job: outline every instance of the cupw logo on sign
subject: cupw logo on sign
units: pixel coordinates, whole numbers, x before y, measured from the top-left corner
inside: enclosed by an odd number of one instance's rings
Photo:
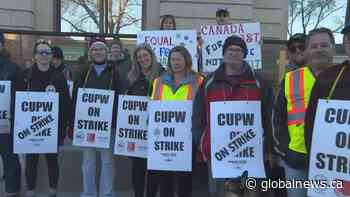
[[[95,133],[88,133],[87,136],[87,142],[94,143],[95,141]]]

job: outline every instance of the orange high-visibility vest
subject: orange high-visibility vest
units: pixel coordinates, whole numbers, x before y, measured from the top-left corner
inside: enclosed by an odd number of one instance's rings
[[[308,67],[304,67],[287,73],[285,79],[285,97],[287,101],[288,123],[288,130],[290,138],[289,149],[299,153],[303,153],[306,154],[306,149],[304,137],[304,121],[305,115],[309,100],[310,100],[311,92],[315,82],[315,78],[314,76]]]
[[[198,88],[201,84],[203,81],[203,77],[198,75],[196,78],[195,83],[188,84],[180,86],[176,91],[177,92],[173,92],[171,87],[165,83],[164,84],[162,80],[160,77],[155,79],[153,83],[153,89],[151,97],[154,100],[171,100],[173,101],[178,100],[176,101],[183,100],[192,100]]]

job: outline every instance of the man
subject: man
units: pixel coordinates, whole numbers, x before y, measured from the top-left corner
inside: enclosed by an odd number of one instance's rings
[[[52,62],[51,62],[54,68],[58,71],[63,73],[67,81],[68,80],[73,81],[73,73],[72,69],[68,67],[69,66],[64,63],[64,57],[63,52],[61,48],[57,46],[53,46],[52,49]]]
[[[228,11],[227,8],[219,8],[216,12],[216,21],[218,25],[226,25],[230,23],[230,16]]]
[[[217,25],[225,25],[230,24],[230,16],[228,11],[227,8],[218,8],[216,12],[216,19]],[[198,68],[199,72],[203,72],[203,64],[202,49],[204,42],[203,37],[202,39],[201,32],[199,31],[197,31],[197,44],[198,62]]]
[[[271,91],[252,69],[244,59],[247,55],[247,46],[243,39],[237,36],[230,36],[224,41],[223,50],[224,63],[213,73],[207,77],[199,89],[194,101],[194,106],[192,120],[192,129],[194,144],[196,147],[200,147],[202,153],[208,165],[209,177],[209,191],[212,196],[220,196],[224,195],[226,189],[224,189],[225,182],[220,180],[214,180],[211,173],[210,156],[210,132],[218,132],[216,131],[210,131],[210,123],[209,119],[210,115],[209,107],[209,103],[213,101],[255,100],[261,101],[262,119],[263,120],[262,125],[264,130],[266,150],[264,149],[265,153],[270,153],[272,148],[267,146],[271,144],[271,126],[269,109],[273,106],[269,106],[269,100]],[[248,193],[241,188],[238,176],[231,185],[230,189],[236,197]],[[259,196],[258,191],[254,191],[249,193],[253,196]]]
[[[77,93],[79,88],[91,88],[107,90],[114,90],[115,92],[112,128],[115,128],[115,122],[116,106],[119,92],[121,92],[120,82],[118,73],[115,70],[107,61],[108,48],[103,38],[96,38],[90,43],[92,43],[89,49],[89,54],[92,61],[87,70],[82,73],[80,79],[78,79],[73,91],[73,101],[76,106]],[[83,151],[82,172],[83,176],[83,191],[80,197],[108,197],[112,196],[113,182],[113,170],[112,161],[113,157],[110,149],[85,148]],[[96,181],[96,156],[98,151],[100,153],[101,171],[99,190],[100,195],[98,195]]]
[[[305,141],[307,149],[310,154],[311,151],[311,145],[316,112],[317,110],[318,99],[326,99],[330,94],[330,99],[339,100],[350,100],[350,85],[349,87],[350,80],[348,76],[350,76],[350,60],[349,62],[350,54],[350,23],[347,23],[343,29],[341,33],[344,34],[343,41],[343,46],[347,56],[349,59],[338,65],[330,67],[326,69],[317,76],[317,79],[311,94],[309,106],[306,113],[305,122]],[[343,187],[338,191],[346,196],[350,196],[350,182],[343,182]],[[331,54],[329,54],[329,65],[333,64],[331,63]],[[319,47],[323,46],[325,49],[326,43],[320,44]],[[332,53],[334,50],[334,45],[330,45],[333,47]],[[330,90],[334,87],[334,91]],[[318,53],[321,55],[321,52]],[[335,79],[340,78],[337,80]]]
[[[307,58],[305,54],[305,47],[306,35],[301,33],[296,33],[298,34],[295,34],[291,37],[290,38],[287,43],[287,57],[289,61],[289,63],[287,66],[286,71],[288,72],[299,68],[305,65]]]
[[[126,78],[131,67],[131,59],[130,54],[126,51],[128,50],[124,49],[123,45],[120,39],[118,38],[114,38],[111,43],[110,50],[110,60],[115,69],[117,70],[119,75],[121,76],[123,80],[126,80]]]
[[[311,91],[314,85],[316,76],[325,68],[331,65],[335,51],[334,47],[335,43],[333,35],[329,29],[323,28],[311,30],[306,40],[306,55],[308,59],[306,66],[296,70],[288,72],[281,83],[279,94],[275,103],[273,117],[274,133],[274,143],[275,151],[281,158],[281,165],[285,167],[286,180],[307,180],[308,176],[307,171],[307,166],[306,162],[307,152],[304,139],[304,119],[306,110],[308,106]],[[307,189],[287,189],[288,197],[302,197],[307,195]]]
[[[21,179],[21,170],[19,160],[17,154],[13,154],[12,145],[13,147],[12,139],[12,135],[10,132],[11,128],[9,123],[2,125],[0,122],[0,155],[3,161],[4,169],[5,191],[6,192],[5,196],[12,197],[19,196]],[[4,37],[3,33],[0,33],[0,81],[11,81],[11,86],[12,92],[11,101],[13,105],[14,99],[15,81],[18,71],[18,69],[16,65],[10,62],[10,58],[8,53],[4,47]],[[9,121],[13,118],[10,114],[14,114],[12,113],[9,114]],[[0,100],[2,99],[0,96]]]
[[[304,66],[305,66],[307,58],[305,54],[305,47],[306,35],[302,33],[297,33],[290,37],[290,38],[287,43],[287,56],[289,63],[286,67],[286,72],[292,71]],[[271,170],[274,179],[285,179],[285,174],[283,166],[281,166],[277,164],[274,169]],[[277,196],[287,196],[287,192],[285,188],[280,188],[275,190],[274,191]]]

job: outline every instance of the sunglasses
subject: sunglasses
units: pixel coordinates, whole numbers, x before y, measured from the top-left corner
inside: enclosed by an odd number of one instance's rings
[[[288,49],[291,53],[295,53],[297,50],[298,49],[300,51],[304,51],[306,47],[305,46],[304,44],[300,44],[298,45],[293,45],[288,48]]]
[[[38,39],[36,42],[36,44],[44,44],[51,45],[51,41],[49,40],[42,39]]]
[[[39,50],[35,52],[37,53],[35,54],[45,55],[50,56],[48,55],[52,55],[52,52],[48,50]]]

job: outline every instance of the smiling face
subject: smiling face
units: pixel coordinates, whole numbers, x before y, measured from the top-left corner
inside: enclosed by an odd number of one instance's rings
[[[311,66],[315,66],[315,67],[327,65],[329,66],[331,65],[333,61],[333,57],[335,53],[334,45],[331,40],[330,36],[326,33],[319,33],[312,35],[309,39],[306,51],[308,58],[308,62]]]
[[[216,16],[216,21],[218,25],[225,25],[229,24],[230,18],[229,13],[226,11],[221,11],[217,13]]]
[[[163,21],[163,30],[175,30],[175,25],[174,21],[170,18],[165,18]]]
[[[244,58],[244,54],[243,49],[238,46],[234,45],[230,45],[226,50],[224,54],[224,62],[226,65],[237,66],[241,66],[243,64]]]
[[[144,69],[150,69],[152,65],[152,57],[150,53],[146,50],[144,49],[140,49],[136,54],[136,60],[140,66]]]
[[[172,52],[170,58],[170,63],[171,69],[174,74],[177,73],[184,73],[186,70],[186,62],[184,56],[179,52]]]
[[[49,67],[52,57],[52,53],[51,49],[48,45],[44,44],[39,44],[36,48],[35,53],[35,57],[34,57],[37,63],[38,64],[42,66]]]
[[[105,47],[105,45],[97,43],[96,44],[92,44],[94,45],[90,48],[90,53],[92,60],[96,63],[104,63],[106,61],[107,55],[107,51]]]

